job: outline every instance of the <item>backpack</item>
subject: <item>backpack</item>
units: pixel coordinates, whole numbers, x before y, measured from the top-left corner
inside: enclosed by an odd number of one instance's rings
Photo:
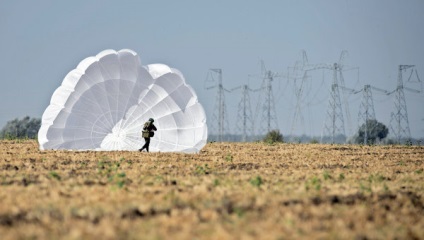
[[[152,122],[149,121],[145,122],[143,129],[143,130],[147,130],[148,132],[148,127],[149,127],[151,123]]]
[[[149,121],[145,123],[143,128],[142,135],[143,138],[147,138],[152,137],[154,136],[154,132],[150,132],[148,129],[150,126],[151,122]]]

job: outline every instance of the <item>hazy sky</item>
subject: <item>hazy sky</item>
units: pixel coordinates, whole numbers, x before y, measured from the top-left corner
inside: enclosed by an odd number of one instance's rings
[[[351,1],[329,0],[291,1],[227,0],[201,1],[197,0],[165,1],[52,1],[6,1],[0,1],[0,68],[1,76],[0,127],[13,118],[27,116],[40,117],[49,103],[52,93],[61,83],[66,74],[77,66],[80,61],[105,49],[132,49],[140,55],[143,64],[164,63],[182,71],[187,81],[196,91],[210,120],[213,113],[216,92],[204,89],[208,68],[222,68],[225,87],[230,88],[247,83],[249,74],[260,74],[259,60],[263,60],[269,70],[285,75],[288,68],[301,59],[301,51],[306,50],[310,64],[337,62],[342,50],[347,50],[349,54],[344,63],[359,68],[359,74],[351,72],[345,75],[346,87],[360,89],[365,83],[388,90],[395,90],[399,64],[414,64],[422,81],[424,79],[424,0],[359,0]],[[302,108],[305,123],[297,128],[296,132],[320,136],[327,107],[332,74],[321,70],[311,73],[310,79],[306,82]],[[274,82],[274,94],[279,126],[284,135],[291,131],[296,99],[293,94],[293,83],[281,77]],[[424,137],[424,94],[406,92],[411,132],[413,137]],[[394,96],[387,96],[374,92],[374,102],[377,119],[389,126]],[[228,111],[232,128],[234,124],[241,92],[234,92],[226,96]],[[361,93],[346,97],[350,105],[352,128],[356,128]],[[251,88],[260,87],[261,79],[252,77],[248,80]],[[256,110],[257,96],[251,92],[252,108]],[[421,84],[407,83],[412,88],[421,90]]]

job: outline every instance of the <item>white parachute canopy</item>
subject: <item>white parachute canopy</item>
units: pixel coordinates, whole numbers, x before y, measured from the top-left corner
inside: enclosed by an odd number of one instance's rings
[[[113,50],[105,50],[93,57],[89,57],[80,62],[77,68],[68,73],[60,86],[53,94],[49,105],[42,116],[42,123],[38,135],[40,150],[51,149],[90,150],[137,150],[145,143],[141,135],[143,125],[149,118],[153,118],[158,129],[151,141],[150,150],[164,152],[197,152],[205,146],[207,139],[207,129],[205,112],[198,100],[196,93],[186,82],[181,72],[162,64],[141,65],[138,55],[132,50],[124,49],[117,52]]]

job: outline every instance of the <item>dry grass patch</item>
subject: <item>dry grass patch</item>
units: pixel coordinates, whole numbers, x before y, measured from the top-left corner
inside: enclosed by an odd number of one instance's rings
[[[424,239],[424,172],[424,148],[415,146],[377,146],[298,144],[228,143],[210,143],[198,154],[119,152],[107,152],[39,151],[36,141],[1,141],[0,147],[0,236],[4,239],[142,239],[227,239],[232,238],[255,239],[318,238],[381,239]]]

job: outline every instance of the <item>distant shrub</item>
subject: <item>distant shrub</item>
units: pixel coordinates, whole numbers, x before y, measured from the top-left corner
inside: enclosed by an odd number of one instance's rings
[[[382,123],[381,123],[374,119],[368,119],[366,123],[362,124],[359,129],[356,137],[355,142],[361,144],[374,144],[381,141],[382,140],[388,135],[389,131],[387,127]]]
[[[279,130],[271,130],[271,131],[267,133],[263,139],[263,142],[270,143],[274,143],[281,142],[281,144],[284,140],[283,141],[283,136],[280,132]]]

